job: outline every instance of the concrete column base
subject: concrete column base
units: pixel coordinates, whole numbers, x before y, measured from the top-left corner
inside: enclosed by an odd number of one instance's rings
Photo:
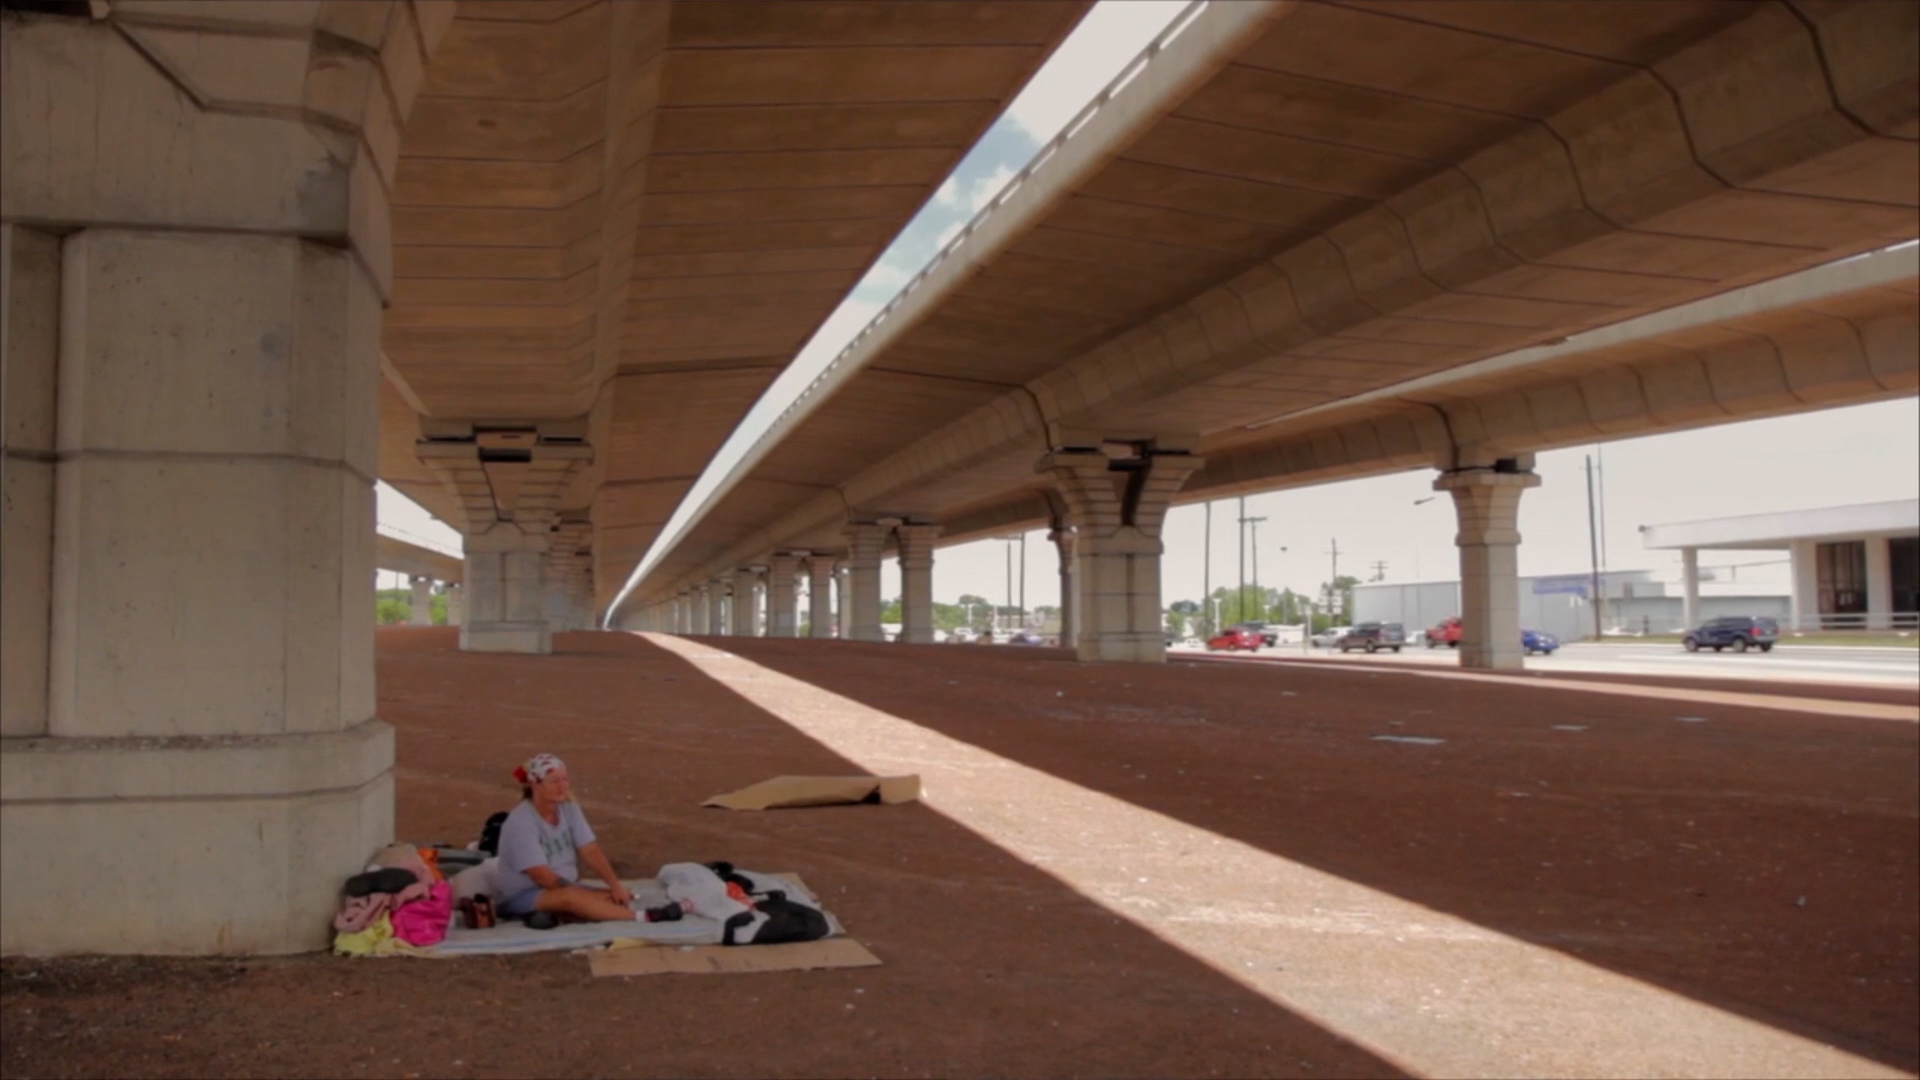
[[[902,642],[912,644],[932,644],[936,641],[933,620],[933,544],[941,532],[941,526],[925,524],[903,525],[896,528],[900,551],[899,563],[902,579]]]
[[[797,632],[797,599],[795,573],[800,558],[793,554],[776,554],[769,559],[766,591],[767,635],[771,637],[794,638]]]
[[[832,596],[834,587],[832,559],[816,554],[809,557],[808,563],[809,585],[809,636],[814,639],[827,639],[834,636],[833,600]]]
[[[552,650],[552,629],[548,622],[543,620],[535,622],[471,622],[461,627],[460,645],[461,651],[531,654],[550,654]]]
[[[1085,619],[1075,647],[1079,660],[1163,663],[1165,652],[1159,566],[1164,547],[1160,539],[1125,526],[1107,535],[1090,535],[1081,540],[1076,559],[1077,606]]]
[[[850,542],[848,565],[848,590],[843,607],[844,636],[852,640],[878,642],[886,640],[880,617],[882,605],[880,573],[883,548],[892,530],[891,523],[855,523],[844,530]]]
[[[83,953],[184,955],[296,953],[326,948],[341,881],[363,867],[371,852],[393,839],[393,729],[372,719],[343,732],[287,735],[159,738],[29,738],[0,740],[0,909],[0,953],[41,955]]]
[[[1540,477],[1529,471],[1501,471],[1490,468],[1468,468],[1442,474],[1434,483],[1434,489],[1452,494],[1460,524],[1455,540],[1460,551],[1462,636],[1458,647],[1461,668],[1485,670],[1523,670],[1524,652],[1521,642],[1517,564],[1517,513],[1521,493],[1540,484]]]

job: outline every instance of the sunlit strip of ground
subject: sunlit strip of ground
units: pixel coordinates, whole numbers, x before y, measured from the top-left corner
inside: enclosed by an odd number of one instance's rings
[[[1675,702],[1775,710],[1853,718],[1920,723],[1920,706],[1850,701],[1806,697],[1571,679],[1542,679],[1516,673],[1493,673],[1392,666],[1392,662],[1369,664],[1357,661],[1236,658],[1231,656],[1196,655],[1180,658],[1225,663],[1272,663],[1373,674],[1405,675],[1483,683],[1501,683],[1529,688],[1667,700]]]
[[[1907,1074],[1312,868],[1042,772],[703,643],[666,635],[643,635],[755,705],[875,774],[920,773],[927,805],[1114,913],[1272,1000],[1416,1074],[1436,1076],[1776,1076],[1887,1077]]]

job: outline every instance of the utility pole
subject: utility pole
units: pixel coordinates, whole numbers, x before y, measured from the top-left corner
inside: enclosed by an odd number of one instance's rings
[[[1020,577],[1019,596],[1019,603],[1020,619],[1022,628],[1026,629],[1027,607],[1025,601],[1026,567],[1026,542],[1027,534],[1023,531],[1020,535],[1020,549],[1019,572]]]
[[[1246,501],[1243,495],[1238,502],[1238,569],[1239,573],[1236,596],[1238,612],[1240,617],[1239,621],[1245,621],[1246,596]]]
[[[1260,621],[1264,622],[1266,614],[1263,594],[1260,588],[1258,570],[1258,545],[1257,530],[1258,524],[1268,519],[1263,516],[1243,518],[1251,532],[1252,562],[1252,581],[1255,596],[1259,598]],[[1243,621],[1245,612],[1243,599]]]
[[[1012,549],[1011,545],[1005,550],[1006,556],[1005,605],[1002,610],[1004,612],[1009,611],[1013,603],[1012,572]],[[1010,623],[1003,621],[1003,628],[1010,629]],[[1010,621],[1010,615],[1003,617]],[[1001,539],[1005,540],[1010,538],[1002,537]]]
[[[1606,573],[1608,565],[1603,447],[1599,443],[1595,445],[1595,473],[1597,492],[1599,544],[1599,561],[1602,574]]]
[[[1599,642],[1602,638],[1602,605],[1603,601],[1595,504],[1595,482],[1593,457],[1589,455],[1585,460],[1589,518],[1591,573],[1591,589],[1594,641]]]
[[[1203,549],[1203,609],[1206,617],[1205,636],[1209,638],[1215,634],[1215,619],[1210,578],[1211,528],[1211,499],[1205,503],[1205,519]]]
[[[1374,575],[1370,580],[1373,582],[1379,582],[1384,581],[1388,564],[1385,560],[1377,560],[1372,564],[1374,571]]]
[[[1338,555],[1337,538],[1330,540],[1331,574],[1327,589],[1328,598],[1327,611],[1331,620],[1335,619],[1334,612],[1339,609],[1336,602],[1338,586]]]

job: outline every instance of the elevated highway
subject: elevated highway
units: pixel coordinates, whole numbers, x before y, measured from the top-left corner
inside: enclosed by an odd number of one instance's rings
[[[722,440],[1081,16],[1089,1],[640,3],[484,0],[461,4],[428,71],[397,154],[392,215],[393,295],[382,333],[381,477],[466,534],[473,559],[497,564],[476,578],[509,581],[501,605],[480,598],[470,646],[540,649],[539,606],[567,607],[577,623],[606,605]]]
[[[13,0],[0,6],[0,936],[0,953],[288,953],[322,948],[343,881],[394,835],[394,731],[375,714],[376,481],[387,479],[463,532],[468,648],[542,653],[553,627],[602,610],[723,437],[1075,23],[1083,1],[735,3],[477,0]],[[877,636],[881,553],[901,551],[910,640],[926,640],[934,544],[1045,513],[1073,554],[1078,649],[1088,659],[1159,660],[1159,518],[1177,497],[1428,464],[1459,505],[1473,663],[1500,667],[1516,501],[1530,482],[1528,446],[1913,392],[1911,283],[1896,273],[1614,343],[1597,367],[1551,343],[1797,273],[1916,236],[1916,6],[1905,3],[1662,1],[1657,3],[1217,3],[1198,8],[920,276],[772,432],[617,614],[631,625],[752,629],[762,580],[771,633],[792,633],[795,563],[810,560],[817,634],[829,630],[832,563],[849,565],[840,617],[853,637]],[[1540,345],[1540,365],[1472,367]]]
[[[1535,451],[1565,444],[1915,393],[1913,252],[1823,271],[1816,268],[1920,235],[1914,7],[1893,5],[1663,3],[1639,5],[1306,4],[1206,6],[992,205],[847,350],[728,477],[628,600],[668,624],[746,565],[778,567],[777,552],[832,552],[852,565],[855,636],[871,633],[859,581],[888,544],[901,553],[911,602],[933,545],[1043,524],[1086,547],[1085,519],[1136,531],[1110,582],[1078,585],[1084,603],[1109,602],[1132,644],[1082,655],[1153,656],[1158,648],[1157,574],[1137,564],[1157,553],[1157,515],[1171,502],[1426,466],[1466,484],[1454,497],[1483,533],[1505,537]],[[1804,273],[1778,290],[1748,287]],[[1648,316],[1689,305],[1664,324]]]

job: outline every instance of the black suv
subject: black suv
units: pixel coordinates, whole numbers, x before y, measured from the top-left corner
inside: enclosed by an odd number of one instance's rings
[[[1712,619],[1685,634],[1682,646],[1689,652],[1696,652],[1704,646],[1718,652],[1730,647],[1736,652],[1746,652],[1752,646],[1769,653],[1779,635],[1775,619],[1764,617],[1732,616]]]
[[[1398,653],[1406,642],[1403,625],[1396,623],[1365,622],[1355,625],[1333,643],[1343,654],[1357,647],[1371,654],[1385,648]]]

